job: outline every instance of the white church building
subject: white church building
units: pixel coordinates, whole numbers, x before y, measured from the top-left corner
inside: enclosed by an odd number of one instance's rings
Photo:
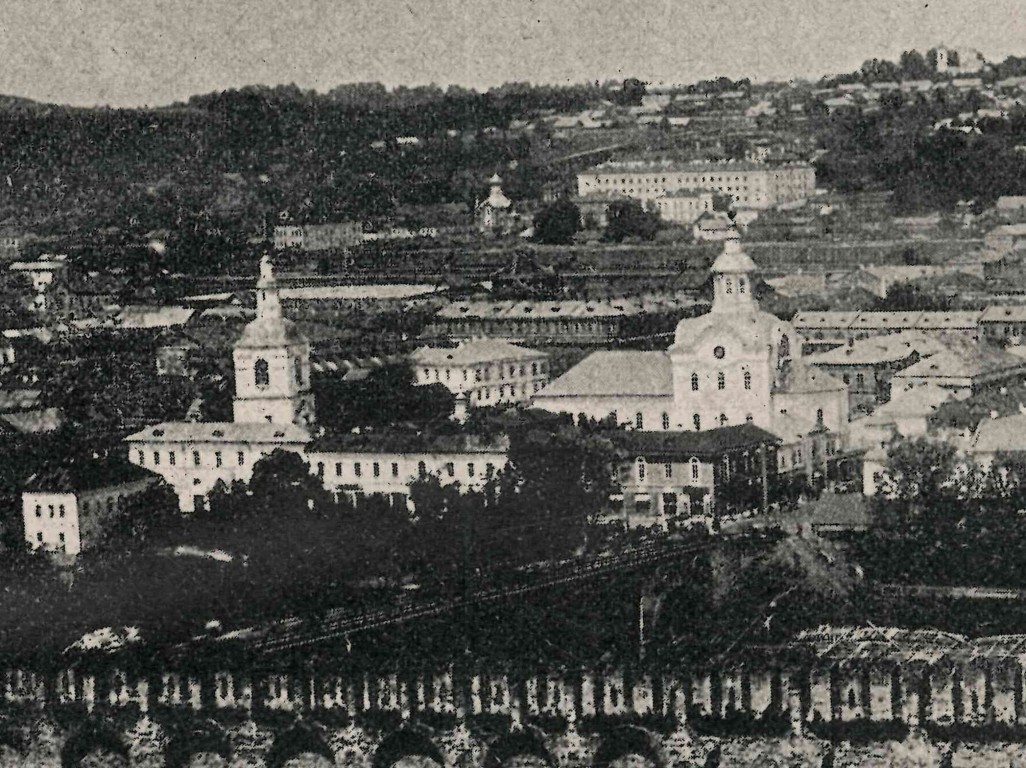
[[[235,391],[232,422],[167,422],[151,426],[127,437],[130,461],[163,477],[177,492],[181,512],[192,512],[205,506],[207,495],[219,481],[229,485],[236,480],[249,482],[255,463],[280,448],[298,453],[310,462],[311,470],[335,496],[346,495],[355,502],[367,494],[382,494],[396,503],[407,503],[410,481],[433,474],[444,484],[459,482],[465,488],[478,487],[506,463],[506,445],[502,440],[484,441],[470,439],[398,440],[385,435],[322,435],[315,425],[314,399],[311,391],[310,346],[295,324],[282,316],[279,291],[269,259],[264,258],[257,286],[257,317],[245,328],[234,349]]]
[[[783,441],[779,457],[781,471],[807,469],[843,449],[848,429],[847,386],[803,362],[799,335],[792,325],[760,309],[753,295],[752,275],[757,267],[743,249],[734,230],[713,265],[714,298],[710,313],[681,321],[675,330],[674,343],[665,351],[596,351],[535,395],[534,407],[600,419],[613,415],[618,423],[646,431],[697,431],[749,423],[769,431]]]

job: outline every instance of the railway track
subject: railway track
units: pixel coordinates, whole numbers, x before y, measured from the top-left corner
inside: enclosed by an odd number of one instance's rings
[[[343,638],[356,633],[454,612],[463,608],[511,599],[530,593],[667,561],[708,548],[712,541],[671,545],[645,545],[617,555],[603,556],[531,569],[522,583],[477,591],[467,596],[423,601],[355,614],[345,609],[333,609],[315,618],[292,617],[264,625],[245,628],[215,637],[203,636],[180,646],[178,650],[190,654],[199,645],[220,646],[239,645],[263,655],[275,654]]]

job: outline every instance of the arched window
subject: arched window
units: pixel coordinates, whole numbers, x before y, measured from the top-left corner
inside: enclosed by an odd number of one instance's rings
[[[692,480],[698,480],[699,478],[700,465],[699,461],[696,456],[690,459],[691,472],[691,476]]]
[[[636,429],[641,430],[644,428],[644,424],[643,415],[641,412],[637,412],[635,418],[635,425]]]
[[[670,426],[670,418],[668,413],[662,413],[662,427],[664,431],[669,430]]]
[[[263,359],[258,359],[254,365],[254,382],[256,386],[260,387],[269,386],[269,366],[267,361]]]
[[[744,386],[744,390],[751,390],[752,386],[752,377],[750,371],[745,371],[743,376]]]
[[[426,471],[426,465],[424,461],[418,461],[418,477],[422,479],[426,477],[427,472]]]
[[[691,387],[692,391],[698,391],[699,387],[699,378],[697,373],[692,373],[691,378]]]
[[[739,277],[738,282],[738,294],[745,294],[746,288],[746,282],[744,277]]]
[[[823,424],[824,412],[822,408],[818,408],[816,414],[816,420],[817,424],[821,425]]]
[[[701,430],[701,420],[699,414],[693,414],[693,421],[696,432]]]
[[[643,457],[639,457],[636,462],[637,466],[637,477],[639,481],[644,481],[646,473],[646,466],[645,461]]]
[[[753,415],[751,414],[747,414],[745,419],[746,423],[750,424],[753,423]]]
[[[726,425],[727,421],[727,417],[726,415],[721,413],[718,419],[720,426]]]
[[[732,294],[733,290],[733,286],[731,278],[725,278],[725,292],[728,294]]]
[[[725,390],[725,376],[722,371],[717,373],[717,390]]]

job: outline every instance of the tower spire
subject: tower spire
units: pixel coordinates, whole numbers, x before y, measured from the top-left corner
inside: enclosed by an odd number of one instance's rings
[[[273,265],[269,254],[265,254],[261,257],[260,266],[260,274],[256,285],[257,301],[257,317],[265,319],[281,319],[281,309],[278,285],[273,272]]]

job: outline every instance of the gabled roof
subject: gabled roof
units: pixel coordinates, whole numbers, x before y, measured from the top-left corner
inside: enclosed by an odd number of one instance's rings
[[[1026,361],[999,348],[988,344],[961,345],[958,349],[942,350],[895,374],[895,379],[928,378],[970,378],[1003,371],[1026,371]]]
[[[252,442],[257,443],[286,443],[303,444],[310,441],[310,434],[304,427],[294,424],[217,422],[165,422],[144,429],[125,438],[125,442],[146,442],[183,443],[187,442],[212,443]]]
[[[593,353],[547,386],[535,396],[535,398],[589,396],[642,396],[673,397],[672,367],[668,353],[661,351],[600,351]]]
[[[742,424],[701,431],[651,432],[636,430],[616,432],[610,435],[613,443],[633,455],[666,457],[715,456],[729,451],[750,448],[765,444],[776,445],[781,441],[773,434],[752,424]]]
[[[500,339],[477,339],[464,342],[453,348],[423,347],[413,352],[412,359],[417,365],[444,366],[463,366],[510,360],[535,360],[547,356],[545,353],[525,348]]]
[[[830,350],[806,356],[803,360],[810,365],[850,366],[881,365],[905,360],[918,352],[912,339],[905,338],[903,333],[857,340]]]

